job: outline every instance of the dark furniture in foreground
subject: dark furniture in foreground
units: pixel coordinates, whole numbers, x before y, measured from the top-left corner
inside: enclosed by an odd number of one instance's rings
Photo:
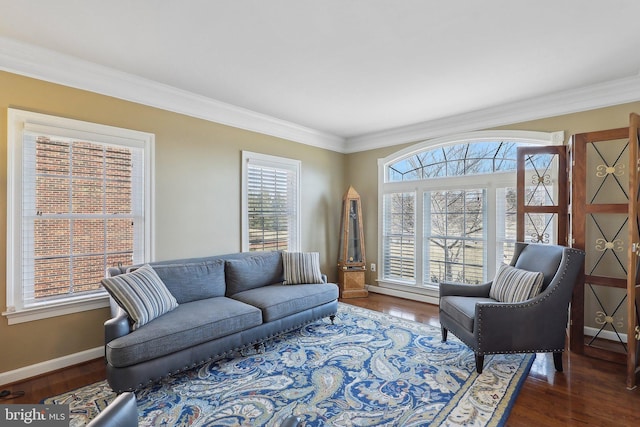
[[[584,251],[555,245],[516,243],[514,255],[510,265],[519,269],[535,272],[543,272],[544,278],[540,294],[524,301],[512,303],[497,301],[489,296],[492,282],[479,285],[471,285],[448,283],[440,283],[440,297],[439,312],[443,342],[446,338],[449,330],[474,351],[476,358],[476,371],[482,373],[485,354],[553,352],[555,368],[562,372],[562,353],[565,347],[566,331],[568,319],[568,308],[575,282],[582,269],[584,258]]]
[[[103,410],[87,424],[87,427],[138,427],[138,416],[136,395],[132,392],[126,392],[119,395]]]
[[[138,427],[138,416],[136,395],[132,392],[126,392],[119,395],[103,410],[87,424],[87,427]],[[280,427],[297,427],[302,424],[299,418],[292,415],[283,421]]]

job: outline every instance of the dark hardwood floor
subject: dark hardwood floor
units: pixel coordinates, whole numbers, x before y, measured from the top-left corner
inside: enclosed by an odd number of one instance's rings
[[[14,393],[25,394],[19,397],[0,400],[0,404],[34,404],[41,403],[43,399],[76,389],[86,385],[91,384],[106,378],[105,361],[101,358],[56,371],[13,384],[0,386],[1,390],[8,390]]]
[[[625,368],[621,365],[566,352],[563,356],[564,372],[558,373],[554,370],[552,356],[539,353],[512,410],[506,426],[554,426],[558,425],[579,426],[640,426],[640,389],[628,391],[625,386]],[[1,388],[13,391],[24,391],[24,396],[9,400],[0,400],[0,403],[40,403],[42,399],[104,379],[105,375],[104,361],[99,359]],[[367,298],[350,299],[343,302],[439,327],[437,306],[378,294],[370,293]]]

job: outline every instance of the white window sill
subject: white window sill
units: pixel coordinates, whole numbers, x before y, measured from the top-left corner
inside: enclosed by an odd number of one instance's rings
[[[9,326],[10,325],[33,321],[80,312],[109,307],[109,297],[106,292],[102,292],[93,295],[72,300],[44,304],[37,306],[33,306],[18,310],[7,310],[1,314],[7,318]]]

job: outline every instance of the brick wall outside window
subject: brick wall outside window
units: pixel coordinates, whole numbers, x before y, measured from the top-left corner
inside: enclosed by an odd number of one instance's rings
[[[98,290],[107,266],[133,264],[134,220],[132,213],[132,180],[133,162],[131,149],[88,142],[69,141],[45,137],[39,137],[36,143],[36,182],[35,197],[36,215],[33,222],[34,240],[34,290],[36,299]]]

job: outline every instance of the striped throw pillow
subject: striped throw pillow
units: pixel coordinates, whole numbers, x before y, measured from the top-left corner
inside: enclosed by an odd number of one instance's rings
[[[176,308],[179,304],[150,265],[145,265],[132,272],[102,279],[102,283],[109,293],[113,297],[120,307],[124,309],[133,323],[132,328],[134,330],[149,322],[159,316]]]
[[[534,297],[539,294],[543,283],[544,277],[543,273],[539,272],[531,272],[526,270],[518,269],[509,265],[503,264],[499,268],[491,286],[489,296],[494,299],[501,302],[520,302]]]
[[[282,252],[283,259],[284,279],[284,284],[290,285],[297,284],[323,283],[322,276],[320,269],[319,252],[313,252],[305,253],[299,252]]]

